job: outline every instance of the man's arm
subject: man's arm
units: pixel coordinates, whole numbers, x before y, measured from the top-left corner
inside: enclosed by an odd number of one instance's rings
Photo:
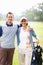
[[[18,46],[20,41],[19,40],[19,34],[20,30],[19,30],[21,26],[19,25],[17,25],[17,29],[16,33],[17,39],[17,44]]]
[[[18,29],[19,28],[22,27],[22,26],[17,24]]]
[[[2,35],[2,26],[0,26],[0,38]]]

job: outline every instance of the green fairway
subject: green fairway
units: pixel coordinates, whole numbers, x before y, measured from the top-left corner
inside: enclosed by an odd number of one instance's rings
[[[29,22],[30,26],[31,24],[33,28],[37,34],[40,40],[40,44],[42,47],[43,49],[43,22]],[[16,45],[16,47],[13,58],[13,64],[11,65],[19,65],[18,52],[18,47]],[[1,22],[0,20],[0,25],[4,23],[5,22]],[[16,42],[14,43],[17,43],[16,38],[15,40]]]

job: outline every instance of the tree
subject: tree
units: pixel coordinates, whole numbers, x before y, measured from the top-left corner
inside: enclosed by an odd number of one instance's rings
[[[33,21],[43,21],[43,3],[39,3],[37,4],[38,6],[36,9],[33,7],[30,9],[23,12],[22,15],[23,16],[27,17],[28,20]]]

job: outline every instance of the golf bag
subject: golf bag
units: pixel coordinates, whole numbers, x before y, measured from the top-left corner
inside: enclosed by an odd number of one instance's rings
[[[41,46],[39,46],[37,45],[34,49],[32,56],[31,65],[42,65],[42,54],[43,50],[42,50]]]

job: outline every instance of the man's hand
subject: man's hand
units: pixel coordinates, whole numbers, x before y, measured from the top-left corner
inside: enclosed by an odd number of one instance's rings
[[[32,30],[33,30],[33,28],[29,26],[28,25],[27,31]]]
[[[32,30],[33,28],[34,27],[28,26],[29,30]]]
[[[34,28],[30,27],[30,31],[31,30]]]

